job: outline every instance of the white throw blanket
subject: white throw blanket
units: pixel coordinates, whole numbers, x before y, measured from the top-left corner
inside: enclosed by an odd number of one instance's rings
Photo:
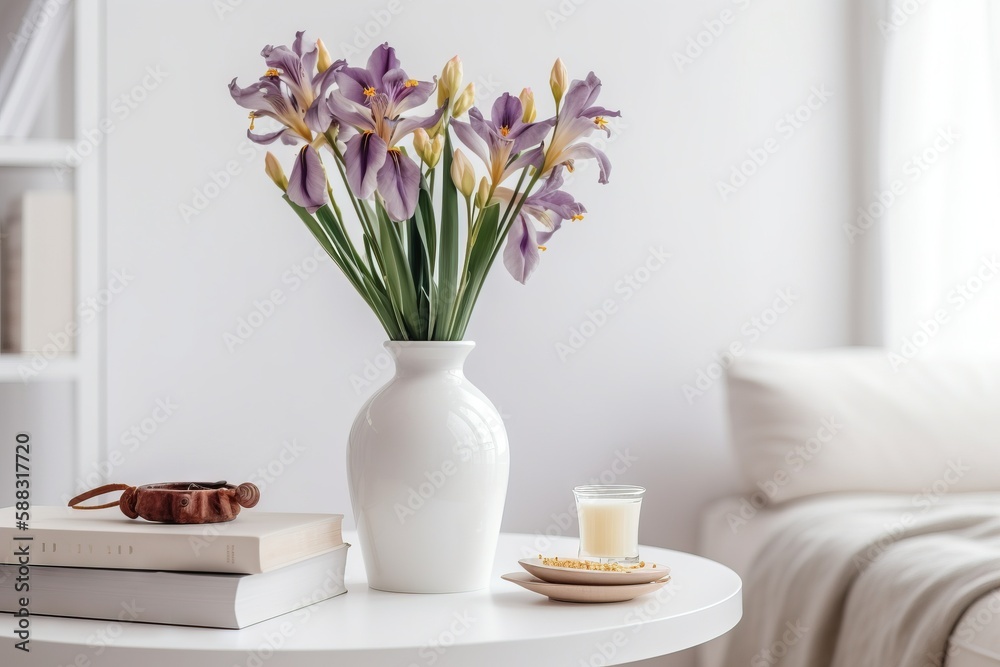
[[[953,496],[850,496],[832,502],[828,496],[811,511],[790,511],[776,538],[758,553],[745,581],[745,617],[732,633],[725,664],[731,666],[770,667],[936,667],[941,665],[952,629],[970,603],[1000,586],[1000,498],[994,495],[965,494]]]

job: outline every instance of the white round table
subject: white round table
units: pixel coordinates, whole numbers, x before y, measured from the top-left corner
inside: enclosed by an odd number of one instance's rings
[[[326,667],[533,666],[592,666],[621,664],[680,651],[713,639],[733,628],[742,616],[742,583],[733,571],[715,562],[690,554],[645,546],[640,549],[643,559],[672,566],[672,583],[657,592],[623,603],[591,605],[555,602],[500,579],[502,573],[521,571],[517,561],[528,553],[537,536],[504,534],[500,541],[490,589],[474,593],[437,595],[393,594],[367,589],[359,546],[352,546],[346,571],[349,593],[238,631],[56,618],[32,617],[31,652],[14,654],[14,664],[39,667]],[[554,538],[546,555],[573,554],[579,542],[575,538]],[[2,649],[9,657],[15,649],[10,644]]]

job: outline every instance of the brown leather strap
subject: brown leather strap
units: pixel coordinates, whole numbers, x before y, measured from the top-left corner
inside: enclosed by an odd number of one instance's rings
[[[95,497],[114,491],[126,491],[131,488],[128,484],[109,484],[90,490],[75,497],[69,501],[68,505],[74,509],[83,510],[92,510],[120,506],[121,498],[113,502],[95,506],[82,506],[78,504]]]

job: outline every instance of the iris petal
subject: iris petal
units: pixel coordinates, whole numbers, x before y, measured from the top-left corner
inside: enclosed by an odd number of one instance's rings
[[[584,143],[579,143],[570,147],[562,153],[561,158],[563,162],[568,160],[577,159],[584,159],[595,158],[599,166],[599,182],[607,185],[611,168],[610,161],[605,153],[590,144]]]
[[[456,135],[463,144],[477,155],[486,165],[490,164],[488,149],[486,144],[482,138],[477,134],[470,124],[453,119],[448,126],[454,130]]]
[[[347,143],[344,158],[348,183],[355,196],[366,199],[372,196],[377,184],[377,175],[386,160],[387,147],[384,141],[378,135],[371,132],[365,132],[352,137]]]
[[[306,77],[301,59],[291,50],[284,46],[273,47],[267,46],[262,52],[267,66],[280,70],[279,78],[290,86],[300,99],[306,90],[311,88],[311,79]]]
[[[340,91],[333,91],[328,97],[328,103],[331,111],[336,119],[343,123],[354,127],[362,131],[367,131],[374,130],[375,126],[370,111],[364,107],[361,107],[352,101],[340,94]]]
[[[333,121],[334,117],[327,100],[322,98],[316,100],[306,113],[305,117],[305,121],[310,130],[319,134],[325,133],[329,128]]]
[[[307,144],[298,154],[290,175],[288,184],[287,195],[292,202],[306,209],[309,213],[313,213],[325,204],[326,196],[326,178],[321,159],[317,151]]]
[[[493,125],[498,129],[502,127],[507,127],[508,131],[512,130],[521,123],[522,115],[522,106],[519,98],[510,94],[505,92],[495,101],[491,110],[491,120]]]
[[[528,148],[535,146],[541,142],[549,132],[555,120],[547,120],[529,124],[522,124],[513,136],[514,142],[512,153],[518,153]]]
[[[398,150],[390,150],[384,162],[377,175],[378,191],[383,200],[386,211],[391,219],[398,221],[407,220],[412,216],[416,207],[419,190],[420,172],[419,168],[413,161]]]
[[[285,134],[288,130],[288,128],[284,127],[272,133],[260,134],[256,134],[247,129],[247,137],[255,143],[264,145],[272,143],[279,138],[283,139]]]
[[[524,284],[537,267],[540,260],[537,238],[533,225],[524,214],[520,214],[511,226],[503,255],[504,259],[504,264],[510,274],[519,282]]]
[[[384,75],[390,70],[400,68],[400,63],[395,54],[395,50],[386,42],[376,47],[371,54],[367,63],[367,69],[377,80],[381,80]]]
[[[344,67],[335,74],[335,78],[340,94],[356,104],[365,105],[369,98],[363,93],[367,89],[379,89],[381,82],[381,78],[375,78],[373,74],[365,69],[354,67]]]
[[[265,92],[259,83],[243,88],[237,85],[235,77],[229,85],[229,91],[234,101],[241,107],[251,110],[256,110],[269,105]]]
[[[447,107],[446,105],[439,108],[429,116],[422,118],[404,118],[399,120],[396,124],[393,130],[393,143],[397,142],[410,133],[419,128],[427,129],[437,124],[441,117]]]

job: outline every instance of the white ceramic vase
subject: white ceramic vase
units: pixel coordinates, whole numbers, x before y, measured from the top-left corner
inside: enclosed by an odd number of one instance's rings
[[[370,587],[386,591],[416,593],[451,593],[483,589],[489,584],[506,495],[509,470],[508,440],[502,420],[493,403],[464,376],[463,363],[475,344],[471,342],[392,342],[384,344],[395,360],[395,376],[363,405],[351,429],[347,455],[351,499]]]

